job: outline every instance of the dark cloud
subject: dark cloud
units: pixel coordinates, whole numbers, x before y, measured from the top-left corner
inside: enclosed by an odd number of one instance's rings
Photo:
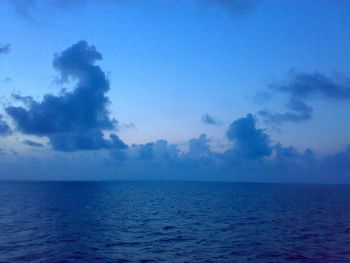
[[[8,54],[10,51],[10,44],[5,44],[7,45],[0,45],[0,55],[3,54]]]
[[[299,153],[299,151],[295,148],[291,146],[287,147],[285,147],[278,143],[273,147],[274,153],[274,157],[273,161],[276,166],[277,163],[277,165],[286,167],[287,166],[293,169],[293,166],[296,167],[302,164],[313,162],[316,160],[316,156],[312,150],[310,149],[305,150],[304,153]]]
[[[287,94],[292,97],[302,99],[308,99],[313,98],[318,96],[331,99],[338,100],[350,99],[350,86],[344,86],[338,83],[334,80],[321,73],[308,73],[300,72],[293,70],[289,72],[289,80],[285,83],[277,83],[270,86],[271,90]]]
[[[44,147],[44,145],[40,143],[30,140],[24,140],[23,143],[29,146],[34,147]]]
[[[313,108],[307,105],[302,101],[297,99],[292,99],[288,102],[287,106],[291,111],[280,113],[271,112],[267,110],[262,110],[257,113],[263,118],[265,122],[270,123],[277,124],[281,124],[285,122],[292,122],[296,123],[308,120],[310,120],[312,116]]]
[[[0,113],[0,136],[6,136],[11,134],[12,132],[10,127],[4,119],[3,121],[3,117]]]
[[[223,123],[219,120],[218,120],[207,113],[205,114],[201,117],[201,121],[206,124],[215,125],[220,125]]]
[[[234,142],[234,147],[226,153],[237,157],[247,159],[257,159],[271,155],[272,151],[270,144],[270,139],[268,135],[261,129],[256,128],[256,119],[252,114],[248,114],[247,116],[236,120],[231,124],[226,134],[226,135],[229,140]]]
[[[350,83],[342,84],[321,73],[307,73],[291,70],[288,75],[288,81],[281,83],[274,83],[269,86],[269,91],[262,92],[262,94],[270,94],[274,93],[274,95],[283,94],[287,96],[288,102],[285,106],[290,110],[282,113],[266,110],[262,110],[257,113],[263,118],[265,122],[275,124],[281,124],[287,122],[291,122],[298,123],[312,119],[313,108],[305,102],[315,99],[329,99],[335,101],[341,101],[350,100]],[[271,98],[269,96],[263,100],[267,100]]]
[[[72,91],[62,90],[60,95],[47,94],[41,102],[36,101],[29,96],[25,97],[17,95],[13,97],[24,104],[24,107],[12,106],[6,107],[6,112],[15,122],[17,130],[25,134],[48,137],[50,143],[55,150],[65,151],[86,150],[93,150],[105,148],[121,148],[125,149],[127,147],[116,135],[112,134],[109,139],[105,139],[103,131],[113,131],[118,123],[115,119],[110,118],[108,107],[110,102],[106,94],[109,89],[109,83],[105,74],[99,66],[95,65],[96,61],[102,59],[102,55],[98,52],[94,46],[90,46],[84,41],[80,41],[61,53],[56,55],[53,64],[55,69],[60,72],[60,78],[61,82],[66,82],[72,80],[78,83]]]

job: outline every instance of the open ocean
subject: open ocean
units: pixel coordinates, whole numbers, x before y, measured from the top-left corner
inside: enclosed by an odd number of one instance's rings
[[[308,185],[178,182],[0,182],[0,262],[176,262],[350,262],[350,186],[343,185]]]

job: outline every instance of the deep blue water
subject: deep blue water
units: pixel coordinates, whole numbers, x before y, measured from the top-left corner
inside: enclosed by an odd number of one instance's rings
[[[246,184],[224,183],[158,182],[0,182],[0,262],[49,262],[56,261],[81,262],[262,262],[350,262],[350,186],[319,185]]]

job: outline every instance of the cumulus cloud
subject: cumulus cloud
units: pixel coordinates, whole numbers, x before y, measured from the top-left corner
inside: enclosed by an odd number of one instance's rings
[[[314,163],[316,159],[316,156],[314,152],[310,149],[305,150],[303,153],[299,153],[299,151],[295,148],[291,146],[285,147],[278,143],[273,147],[274,153],[274,155],[273,164],[279,166],[280,169],[285,171],[294,169],[296,167],[301,166],[305,166],[311,163]]]
[[[197,157],[195,158],[202,157],[209,157],[212,153],[211,149],[210,151],[209,140],[206,134],[201,134],[198,139],[192,138],[194,139],[189,140],[188,144],[189,148],[187,155],[187,156],[192,157]]]
[[[272,151],[270,144],[270,139],[268,135],[263,130],[256,127],[256,118],[252,114],[248,114],[246,117],[240,118],[234,121],[230,126],[226,134],[227,138],[235,143],[233,148],[228,151],[227,153],[240,158],[249,159],[258,159],[270,155]]]
[[[207,113],[205,114],[201,117],[201,119],[202,123],[212,125],[221,125],[222,123],[221,121],[213,117]]]
[[[133,145],[130,150],[132,152],[131,156],[138,159],[143,160],[167,160],[174,159],[178,156],[179,150],[176,145],[170,144],[165,140],[160,139],[162,140],[158,140],[155,142],[151,142],[144,144],[137,145]]]
[[[9,106],[5,108],[8,115],[12,118],[16,125],[17,130],[25,134],[48,137],[51,145],[55,150],[65,151],[86,150],[94,150],[106,148],[113,148],[124,149],[128,147],[114,134],[111,134],[107,140],[104,136],[104,131],[113,131],[116,127],[117,121],[110,117],[108,107],[110,103],[109,99],[106,95],[109,89],[109,82],[105,74],[95,62],[102,59],[102,55],[95,48],[84,41],[80,41],[61,53],[56,55],[53,64],[55,69],[60,72],[60,78],[63,83],[72,80],[78,82],[72,91],[61,90],[60,95],[55,95],[49,94],[45,95],[42,101],[37,101],[29,96],[25,97],[17,95],[13,97],[24,104],[24,106]]]
[[[329,99],[335,101],[341,101],[350,100],[350,83],[342,84],[321,73],[307,73],[291,70],[288,75],[288,80],[284,82],[271,84],[269,87],[269,92],[262,92],[265,94],[283,94],[287,96],[288,100],[286,106],[289,111],[282,113],[270,111],[265,109],[258,112],[259,115],[268,123],[281,124],[287,122],[291,122],[298,123],[312,119],[313,108],[305,102],[315,99]]]

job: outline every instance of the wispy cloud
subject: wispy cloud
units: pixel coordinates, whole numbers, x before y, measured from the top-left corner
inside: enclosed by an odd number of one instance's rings
[[[45,146],[41,143],[36,142],[31,140],[25,140],[22,142],[26,145],[33,147],[43,147]]]
[[[222,121],[219,120],[212,116],[207,113],[205,114],[201,117],[201,119],[202,123],[212,125],[219,125],[223,124]]]
[[[263,94],[270,94],[266,98],[260,97],[261,101],[271,99],[271,96],[282,95],[287,96],[287,102],[286,106],[289,111],[280,113],[281,112],[275,112],[265,109],[258,112],[258,113],[267,123],[280,124],[287,122],[292,122],[297,123],[313,119],[312,118],[312,114],[314,110],[311,106],[307,104],[308,101],[315,100],[326,99],[336,101],[341,101],[350,100],[350,82],[345,84],[337,82],[337,81],[321,73],[307,73],[291,70],[288,75],[288,80],[284,82],[270,84],[268,91],[264,91]]]
[[[1,45],[0,43],[0,55],[2,54],[6,54],[10,53],[11,48],[10,44]]]
[[[43,1],[37,0],[8,0],[8,2],[15,10],[19,15],[27,19],[34,20],[39,10],[48,8],[51,9],[74,8],[86,4],[94,2],[99,3],[113,3],[117,4],[131,2],[134,0],[77,0],[73,1],[67,0],[47,0]],[[226,10],[233,15],[240,15],[249,13],[254,10],[257,5],[261,0],[193,0],[207,7],[211,7],[216,5],[222,7]],[[156,0],[154,3],[157,4]]]
[[[257,113],[266,121],[264,122],[275,124],[281,124],[285,122],[292,122],[297,123],[309,120],[313,117],[312,116],[313,108],[307,105],[306,104],[306,103],[302,101],[297,99],[291,98],[289,102],[287,104],[287,108],[291,111],[283,112],[284,113],[273,112],[266,110],[261,110]]]

